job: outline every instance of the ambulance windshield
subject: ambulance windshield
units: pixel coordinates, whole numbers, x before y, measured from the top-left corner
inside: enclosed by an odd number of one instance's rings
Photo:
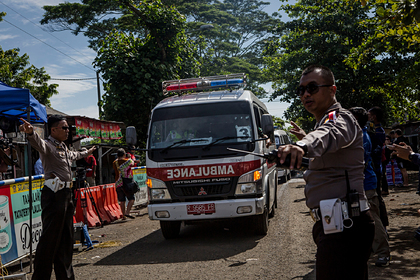
[[[153,114],[150,130],[149,141],[149,149],[158,149],[162,153],[177,153],[176,151],[188,149],[189,156],[198,156],[198,154],[206,153],[210,150],[221,151],[213,148],[223,146],[225,151],[227,146],[234,144],[241,144],[250,143],[254,138],[253,125],[249,103],[242,101],[236,101],[234,102],[224,102],[168,107],[156,109]]]

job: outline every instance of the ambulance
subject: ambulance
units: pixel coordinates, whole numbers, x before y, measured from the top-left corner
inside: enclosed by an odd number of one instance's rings
[[[159,220],[163,236],[167,239],[175,238],[179,235],[181,227],[192,223],[245,217],[258,235],[267,235],[269,217],[273,217],[277,206],[277,172],[276,165],[255,154],[263,154],[275,149],[273,120],[264,104],[249,90],[245,90],[246,82],[246,74],[225,75],[166,81],[162,83],[163,93],[170,96],[160,102],[152,111],[148,131],[146,158],[148,197],[148,212],[150,220]],[[229,148],[255,153],[249,154]]]

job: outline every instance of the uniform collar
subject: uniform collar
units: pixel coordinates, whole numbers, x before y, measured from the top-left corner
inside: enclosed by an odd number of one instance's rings
[[[48,137],[50,141],[54,143],[54,144],[59,146],[64,142],[61,142],[57,140],[53,137],[51,135]]]

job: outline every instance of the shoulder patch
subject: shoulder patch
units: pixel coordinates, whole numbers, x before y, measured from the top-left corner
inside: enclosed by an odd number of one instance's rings
[[[328,122],[332,122],[335,123],[337,119],[337,111],[333,111],[328,113],[328,118],[325,118],[324,124]]]

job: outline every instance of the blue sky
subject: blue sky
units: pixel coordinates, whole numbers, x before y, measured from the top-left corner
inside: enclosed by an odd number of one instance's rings
[[[87,38],[82,35],[74,36],[70,31],[52,32],[43,31],[47,28],[39,23],[44,13],[43,5],[56,5],[65,1],[53,0],[0,0],[0,11],[8,13],[0,24],[0,46],[5,50],[16,48],[20,48],[20,55],[28,54],[31,64],[38,68],[44,67],[46,71],[52,78],[51,82],[59,85],[58,89],[59,93],[50,99],[53,108],[71,115],[78,115],[97,118],[99,114],[97,105],[98,97],[96,78],[96,73],[92,65],[96,53],[88,47]],[[268,98],[264,100],[270,112],[273,116],[281,117],[288,104],[277,102],[267,102]],[[270,0],[271,4],[265,10],[270,13],[277,11],[282,3],[278,0]],[[61,79],[87,79],[76,81],[66,81]],[[103,94],[102,84],[100,93]],[[287,18],[283,14],[283,21]]]

